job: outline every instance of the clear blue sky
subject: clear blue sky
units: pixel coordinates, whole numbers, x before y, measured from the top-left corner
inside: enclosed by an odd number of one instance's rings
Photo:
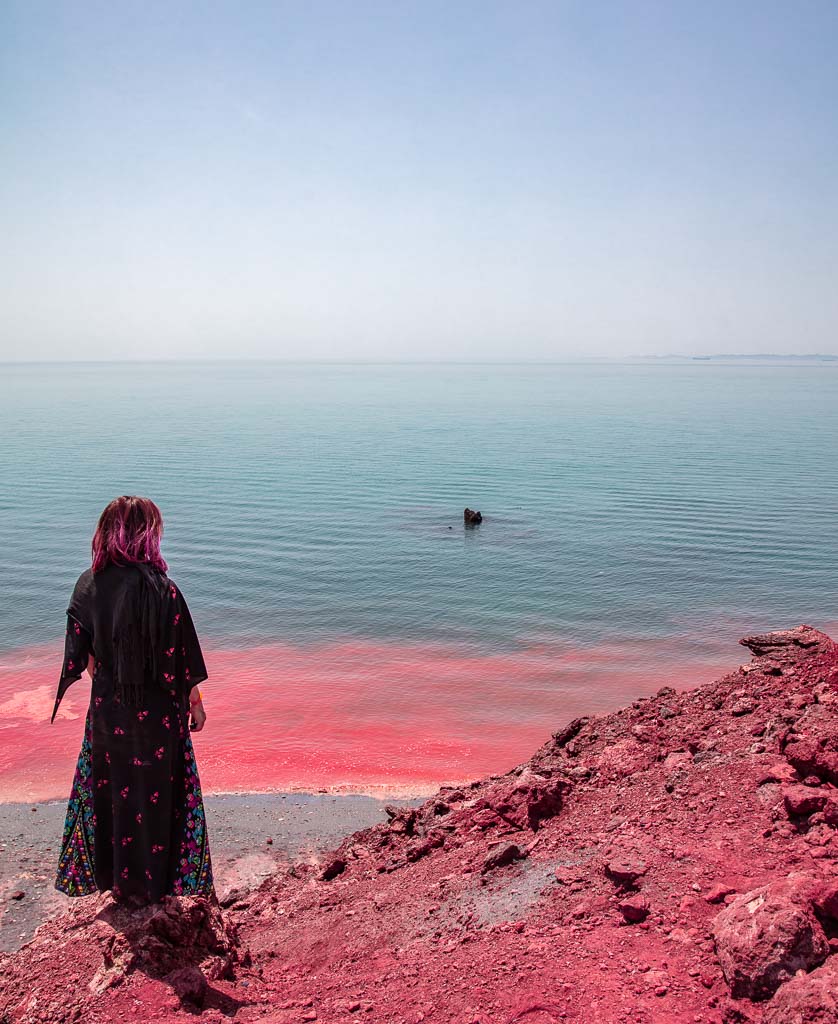
[[[0,358],[193,357],[527,359],[675,352],[838,352],[838,2],[796,2],[434,2],[66,2],[0,1]]]

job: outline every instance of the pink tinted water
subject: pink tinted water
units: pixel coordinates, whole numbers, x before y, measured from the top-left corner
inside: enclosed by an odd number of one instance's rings
[[[613,644],[590,649],[556,642],[534,644],[506,653],[439,644],[352,641],[304,647],[275,643],[243,650],[208,646],[205,652],[210,678],[202,687],[209,718],[206,730],[195,738],[204,791],[325,790],[424,795],[444,783],[457,783],[506,770],[525,759],[558,728],[575,716],[609,710],[667,684],[683,688],[709,681],[734,667],[746,652],[727,641],[717,650],[687,657],[669,641]],[[88,678],[72,685],[52,726],[49,722],[62,644],[20,650],[0,659],[0,801],[33,800],[66,796],[80,743],[89,694]]]

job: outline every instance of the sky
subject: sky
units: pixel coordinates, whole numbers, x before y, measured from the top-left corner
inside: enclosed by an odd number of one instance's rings
[[[380,2],[124,2],[0,0],[0,360],[208,358],[443,360],[551,360],[672,353],[838,352],[838,4],[831,0],[659,2],[409,0]]]

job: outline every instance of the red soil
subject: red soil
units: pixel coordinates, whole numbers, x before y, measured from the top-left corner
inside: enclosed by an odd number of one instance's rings
[[[107,896],[92,898],[41,928],[32,943],[16,954],[0,958],[0,1021],[10,1022],[188,1021],[201,1011],[203,1020],[290,1024],[301,1021],[480,1024],[579,1022],[812,1024],[834,1020],[838,920],[838,646],[808,626],[753,642],[759,657],[709,686],[682,692],[666,689],[607,716],[572,723],[516,769],[457,790],[443,790],[420,808],[395,810],[391,822],[354,835],[320,865],[289,865],[254,892],[241,894],[222,912],[181,900],[150,911],[115,911]]]

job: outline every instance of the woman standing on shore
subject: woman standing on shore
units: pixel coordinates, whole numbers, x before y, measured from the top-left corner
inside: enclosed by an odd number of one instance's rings
[[[55,887],[72,897],[111,889],[115,900],[137,904],[157,901],[164,895],[211,895],[214,887],[202,797],[190,732],[203,728],[206,718],[197,684],[208,678],[203,657],[186,601],[169,577],[160,550],[163,526],[159,508],[149,499],[124,495],[111,502],[102,512],[92,543],[92,566],[78,578],[68,609],[64,660],[52,720],[67,688],[87,670],[93,682],[82,745],[68,806]]]

